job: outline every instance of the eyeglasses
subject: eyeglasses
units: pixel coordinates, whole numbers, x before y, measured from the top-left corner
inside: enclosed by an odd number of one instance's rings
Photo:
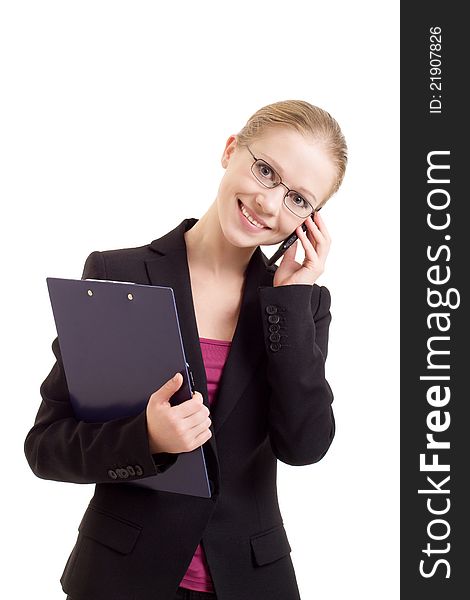
[[[280,176],[265,160],[256,158],[248,146],[246,147],[254,159],[251,170],[255,178],[264,186],[268,188],[273,188],[282,185],[286,188],[287,192],[284,197],[283,201],[286,207],[295,215],[303,219],[307,218],[315,212],[315,208],[302,196],[294,190],[290,190],[282,181]]]

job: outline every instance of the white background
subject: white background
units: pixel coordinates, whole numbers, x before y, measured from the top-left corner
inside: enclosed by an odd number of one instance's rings
[[[241,128],[252,113],[265,104],[283,99],[304,99],[327,109],[342,125],[351,153],[344,185],[321,213],[333,240],[325,271],[318,282],[329,287],[333,299],[327,377],[335,394],[336,438],[322,462],[298,468],[279,463],[278,487],[280,504],[303,600],[356,598],[389,600],[399,598],[399,387],[399,308],[398,81],[399,3],[343,0],[332,3],[299,0],[183,2],[27,1],[2,2],[0,13],[1,101],[2,295],[2,545],[9,558],[1,581],[9,599],[63,600],[59,579],[77,534],[77,527],[94,487],[46,481],[34,477],[24,457],[23,443],[40,403],[39,386],[55,361],[50,347],[55,331],[45,280],[46,276],[80,278],[85,259],[91,251],[143,245],[171,230],[186,217],[200,218],[214,199],[223,170],[219,161],[227,138]],[[270,256],[275,247],[262,248]]]

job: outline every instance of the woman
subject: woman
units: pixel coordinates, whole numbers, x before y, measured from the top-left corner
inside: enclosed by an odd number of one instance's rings
[[[330,309],[330,292],[314,282],[323,271],[331,240],[318,210],[339,189],[346,167],[346,144],[337,122],[326,112],[303,101],[282,101],[260,108],[237,135],[228,137],[221,161],[225,170],[214,202],[200,219],[189,218],[162,237],[142,247],[92,253],[87,259],[82,277],[169,286],[174,290],[187,359],[192,368],[196,391],[186,402],[174,407],[168,401],[182,383],[181,374],[155,391],[140,414],[103,423],[77,422],[72,411],[57,338],[52,345],[57,361],[41,387],[42,401],[35,423],[25,439],[25,454],[34,473],[41,478],[79,483],[96,483],[95,492],[81,522],[77,542],[68,560],[60,583],[71,600],[296,600],[300,598],[287,537],[276,496],[276,460],[292,465],[309,465],[323,458],[334,436],[333,396],[325,375]],[[164,472],[172,467],[179,455],[203,445],[213,496],[206,498],[151,490],[141,486],[128,486],[127,481]],[[296,231],[305,256],[301,265],[295,259],[298,241],[287,250],[278,266],[269,267],[259,245],[276,245]],[[111,475],[130,464],[141,468],[128,470],[126,482]]]

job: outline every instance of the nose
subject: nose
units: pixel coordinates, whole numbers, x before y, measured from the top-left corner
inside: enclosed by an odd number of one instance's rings
[[[281,212],[285,193],[285,190],[280,186],[264,190],[257,193],[255,201],[259,209],[260,216],[268,216],[275,217]]]

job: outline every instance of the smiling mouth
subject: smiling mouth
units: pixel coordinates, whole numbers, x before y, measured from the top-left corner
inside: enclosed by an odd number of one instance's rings
[[[258,228],[261,229],[272,229],[266,226],[265,226],[260,223],[250,215],[240,199],[237,198],[238,203],[240,210],[245,218],[253,225]]]

